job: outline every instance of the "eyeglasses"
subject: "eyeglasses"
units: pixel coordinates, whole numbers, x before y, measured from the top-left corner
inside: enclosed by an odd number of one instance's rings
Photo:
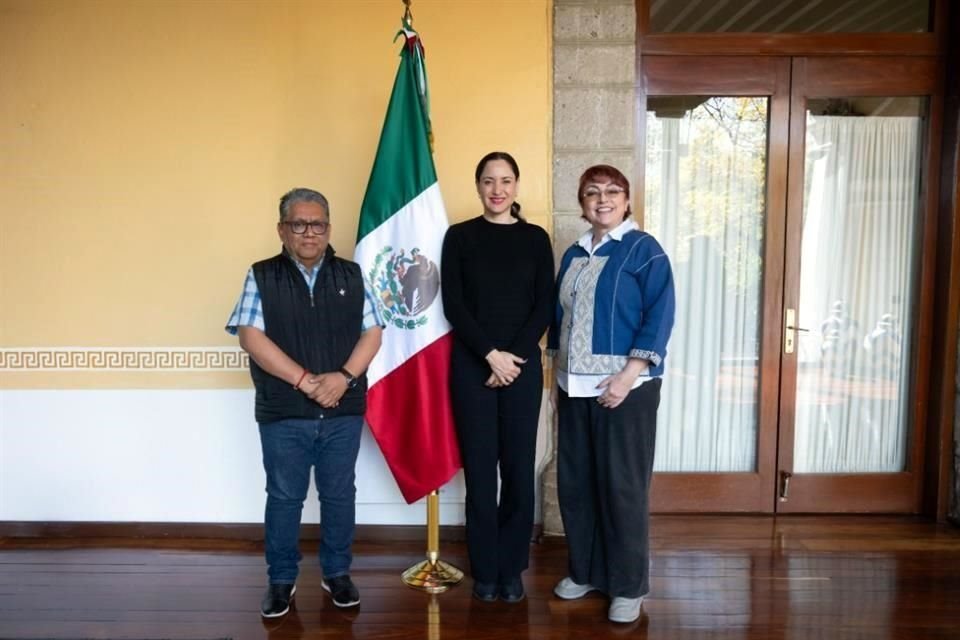
[[[586,188],[582,193],[583,199],[598,199],[601,194],[605,195],[609,200],[625,193],[625,189],[615,185],[610,185],[601,190],[600,188],[591,186]]]
[[[297,220],[292,221],[286,221],[282,223],[288,227],[294,234],[300,235],[305,233],[309,226],[311,230],[315,235],[324,235],[329,229],[330,223],[325,221],[316,221],[308,222]]]

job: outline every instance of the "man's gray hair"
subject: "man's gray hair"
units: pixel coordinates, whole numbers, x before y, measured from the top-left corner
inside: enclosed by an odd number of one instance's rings
[[[282,196],[279,203],[279,210],[280,222],[284,221],[288,215],[291,207],[295,204],[301,202],[313,202],[321,205],[329,218],[330,214],[329,205],[327,199],[320,192],[306,188],[294,188]]]

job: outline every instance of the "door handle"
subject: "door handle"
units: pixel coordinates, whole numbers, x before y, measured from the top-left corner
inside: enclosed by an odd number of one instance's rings
[[[789,492],[790,480],[792,476],[792,473],[787,471],[780,471],[779,501],[786,502],[789,496]]]
[[[795,319],[796,313],[794,308],[787,308],[785,314],[784,354],[793,354],[795,350]]]
[[[809,332],[809,329],[796,326],[796,310],[792,308],[786,308],[785,313],[784,353],[791,354],[795,352],[796,332]]]

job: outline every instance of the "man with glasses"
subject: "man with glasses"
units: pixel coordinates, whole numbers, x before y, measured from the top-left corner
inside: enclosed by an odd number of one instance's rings
[[[250,369],[256,391],[255,414],[259,427],[264,469],[266,473],[265,546],[269,585],[260,607],[263,618],[277,618],[287,613],[296,590],[300,554],[298,544],[302,507],[307,494],[312,466],[320,503],[323,534],[318,557],[323,571],[322,585],[339,608],[358,605],[360,596],[349,575],[355,520],[355,471],[366,400],[366,370],[380,346],[383,324],[357,264],[337,257],[329,244],[330,224],[328,202],[321,193],[300,187],[285,194],[280,201],[277,231],[284,247],[279,255],[256,263],[248,270],[244,290],[225,328],[230,334],[239,335],[240,346],[250,355]]]

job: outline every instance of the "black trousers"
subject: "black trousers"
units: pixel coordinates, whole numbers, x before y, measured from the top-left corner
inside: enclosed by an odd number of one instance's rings
[[[621,405],[611,410],[598,405],[596,398],[571,398],[561,389],[558,396],[558,496],[568,547],[570,576],[577,584],[590,584],[612,597],[639,597],[649,593],[649,489],[654,459],[657,409],[659,405],[661,380],[657,378],[646,382],[629,393]]]
[[[518,577],[528,566],[530,540],[534,516],[535,453],[538,419],[542,395],[543,375],[539,353],[522,365],[522,373],[510,386],[494,389],[483,386],[492,371],[486,363],[455,342],[452,357],[451,385],[454,413],[466,484],[466,530],[471,572],[476,581],[486,583],[502,582]],[[498,465],[501,486],[498,505]]]

